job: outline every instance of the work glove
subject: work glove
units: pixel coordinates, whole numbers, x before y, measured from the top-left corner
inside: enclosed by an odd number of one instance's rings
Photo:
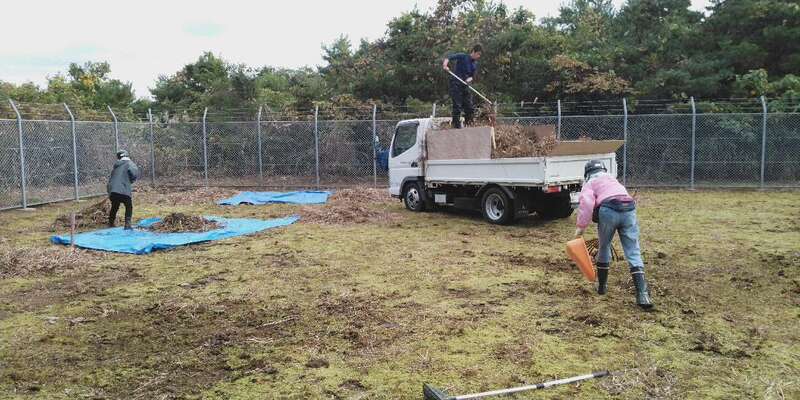
[[[585,231],[585,228],[577,228],[575,232],[575,237],[578,238],[582,237]]]
[[[471,77],[468,78],[464,81],[469,84],[471,84],[473,80],[473,78]]]

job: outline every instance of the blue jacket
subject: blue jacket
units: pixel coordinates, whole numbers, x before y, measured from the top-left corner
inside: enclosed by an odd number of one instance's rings
[[[469,54],[463,53],[457,53],[449,56],[448,58],[451,65],[449,66],[451,71],[465,82],[467,78],[473,78],[477,69],[477,62],[471,58]],[[456,79],[451,76],[451,81],[458,82]]]

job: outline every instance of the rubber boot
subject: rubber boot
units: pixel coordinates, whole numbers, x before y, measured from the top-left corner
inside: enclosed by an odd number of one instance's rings
[[[124,230],[132,230],[132,228],[130,219],[126,219],[125,221]]]
[[[606,294],[607,290],[607,285],[608,275],[610,267],[610,263],[597,263],[597,275],[598,283],[597,290],[598,294],[602,295]]]
[[[644,270],[640,267],[631,269],[631,273],[634,283],[636,290],[636,301],[637,305],[644,309],[649,309],[653,307],[645,277]]]

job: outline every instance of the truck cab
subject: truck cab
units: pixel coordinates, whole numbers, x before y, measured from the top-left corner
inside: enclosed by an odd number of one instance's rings
[[[535,213],[546,219],[568,218],[577,206],[578,196],[583,180],[584,165],[590,160],[601,160],[611,175],[617,175],[616,150],[624,143],[620,141],[598,141],[560,142],[547,157],[503,158],[494,159],[484,150],[483,156],[458,159],[437,159],[436,154],[428,154],[427,135],[446,133],[433,128],[445,119],[422,118],[401,121],[396,126],[389,151],[389,165],[390,195],[402,200],[408,210],[417,212],[443,207],[455,207],[465,209],[479,210],[487,221],[494,224],[511,224],[518,218]],[[451,133],[450,137],[458,141],[457,135]],[[453,148],[464,144],[454,142]]]
[[[399,198],[406,183],[422,178],[423,150],[425,133],[431,126],[431,118],[400,121],[396,126],[389,150],[389,171],[390,195]]]

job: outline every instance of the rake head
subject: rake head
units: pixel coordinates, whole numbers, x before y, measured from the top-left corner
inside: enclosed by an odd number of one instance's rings
[[[587,241],[586,242],[587,249],[592,259],[595,259],[599,251],[599,239],[595,238]],[[612,244],[611,248],[612,258],[613,261],[623,261],[624,259],[620,255],[616,248]]]
[[[424,400],[451,400],[455,398],[448,395],[443,391],[436,388],[428,384],[424,384],[423,387]]]

